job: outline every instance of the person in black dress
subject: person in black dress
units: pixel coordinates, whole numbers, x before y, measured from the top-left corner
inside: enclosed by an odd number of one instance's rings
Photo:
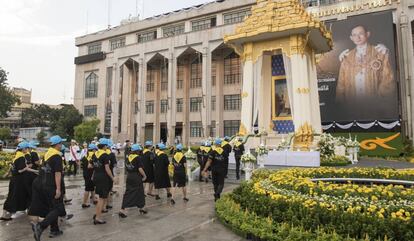
[[[90,207],[89,200],[92,200],[95,204],[95,186],[92,179],[94,171],[93,161],[93,157],[98,148],[95,144],[89,144],[87,154],[82,157],[81,162],[81,166],[83,171],[83,175],[85,186],[85,190],[83,199],[82,208],[88,208]]]
[[[212,150],[211,143],[210,141],[206,141],[205,146],[202,153],[202,163],[201,170],[204,170],[204,168],[209,158],[210,153]],[[209,176],[204,177],[206,183],[208,183],[209,177],[211,175],[207,175]],[[207,169],[208,173],[210,170],[211,169]],[[202,174],[201,176],[203,176]]]
[[[223,148],[225,155],[224,153],[225,159],[225,177],[227,178],[229,162],[229,156],[232,150],[232,148],[229,142],[230,142],[230,137],[226,136],[222,142],[222,146],[221,147]]]
[[[147,186],[146,191],[147,189],[147,195],[151,196],[155,196],[153,193],[155,176],[154,173],[154,164],[155,156],[151,149],[153,148],[153,144],[150,140],[145,142],[145,147],[144,147],[142,160],[143,162],[143,167],[147,178],[144,182],[145,186]]]
[[[184,202],[188,202],[186,186],[187,178],[186,172],[187,168],[186,158],[182,151],[183,151],[183,147],[181,144],[177,144],[175,151],[176,150],[172,160],[172,163],[174,167],[173,184],[173,189],[171,201],[171,204],[175,204],[174,196],[176,187],[177,188],[181,188],[183,193],[183,198]]]
[[[0,220],[9,221],[13,218],[11,216],[18,211],[25,211],[29,207],[29,203],[28,198],[29,198],[29,194],[25,186],[26,174],[30,171],[34,171],[25,164],[27,163],[26,156],[29,152],[29,143],[25,142],[18,143],[18,145],[14,160],[11,168],[11,172],[12,176],[9,183],[8,194],[5,202],[3,208],[3,214]]]
[[[65,140],[58,136],[52,136],[49,140],[51,146],[46,153],[45,156],[44,166],[39,170],[39,175],[35,180],[33,184],[33,189],[32,204],[28,214],[35,216],[45,217],[43,221],[36,223],[32,223],[32,229],[34,233],[34,237],[36,241],[40,241],[40,237],[44,230],[51,226],[50,231],[51,231],[49,237],[55,237],[63,234],[58,225],[58,218],[61,217],[66,216],[63,200],[63,181],[62,183],[63,175],[63,169],[61,152],[62,144]]]
[[[167,192],[167,198],[170,198],[172,196],[170,191],[171,185],[168,169],[170,163],[168,157],[164,152],[166,148],[166,146],[162,143],[161,143],[157,145],[155,161],[154,166],[155,181],[154,183],[157,190],[156,200],[160,200],[159,192],[160,194],[160,189],[164,189],[165,188]]]
[[[125,165],[127,171],[126,188],[123,198],[121,210],[119,212],[119,217],[123,218],[127,217],[125,208],[138,207],[141,214],[145,214],[148,212],[144,209],[145,205],[145,194],[144,189],[143,182],[147,178],[143,168],[142,157],[142,147],[136,143],[131,146],[131,152],[129,155]]]
[[[241,157],[244,153],[245,149],[243,142],[243,140],[240,136],[237,141],[234,145],[233,150],[235,155],[236,167],[236,179],[239,180],[240,178],[240,163]]]
[[[113,141],[109,139],[109,144],[107,150],[106,150],[110,160],[110,164],[109,164],[111,172],[113,177],[115,177],[114,173],[114,169],[117,164],[117,161],[115,153],[112,149]],[[107,202],[104,207],[107,209],[112,209],[113,199],[113,194],[115,193],[113,190],[113,180],[110,185],[111,189],[111,190],[108,197]]]
[[[96,226],[96,224],[105,224],[106,222],[102,220],[102,213],[109,212],[106,210],[104,210],[104,206],[106,203],[108,197],[111,190],[111,183],[113,182],[114,178],[110,169],[110,158],[106,151],[109,147],[110,141],[105,138],[100,138],[98,146],[98,150],[93,157],[94,172],[93,177],[93,181],[95,185],[95,191],[99,198],[98,202],[96,206],[96,213],[93,218],[93,222]]]
[[[226,171],[226,160],[225,156],[226,154],[222,147],[221,146],[222,142],[221,139],[216,139],[215,142],[215,146],[214,150],[210,153],[208,162],[207,162],[205,167],[204,168],[203,173],[206,177],[208,175],[207,171],[210,166],[211,166],[212,175],[212,179],[214,187],[214,197],[216,202],[220,197],[222,191],[224,187],[224,182]]]
[[[202,182],[203,180],[202,174],[203,166],[203,153],[205,146],[204,142],[202,142],[202,143],[199,148],[198,148],[196,152],[197,160],[197,161],[199,165],[199,181]]]

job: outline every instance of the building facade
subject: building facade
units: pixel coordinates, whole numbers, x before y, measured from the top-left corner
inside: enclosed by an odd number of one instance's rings
[[[264,0],[221,0],[168,13],[141,20],[131,20],[123,21],[120,26],[92,34],[75,38],[79,56],[75,58],[76,67],[74,105],[86,116],[97,116],[101,121],[100,132],[118,141],[128,140],[142,142],[146,140],[173,142],[177,139],[186,144],[196,143],[208,137],[234,135],[239,131],[241,116],[241,101],[244,96],[242,83],[243,69],[241,58],[235,49],[223,42],[224,37],[233,33],[238,25],[251,13],[251,8]],[[407,136],[412,137],[414,115],[411,96],[414,91],[414,85],[410,84],[413,73],[412,60],[413,56],[412,31],[414,24],[414,0],[399,1],[389,0],[370,1],[366,0],[313,0],[301,2],[306,6],[308,11],[322,20],[327,21],[375,12],[391,11],[393,15],[397,40],[399,88],[402,128]],[[266,125],[260,127],[271,132],[274,128]],[[270,114],[273,108],[268,110]]]

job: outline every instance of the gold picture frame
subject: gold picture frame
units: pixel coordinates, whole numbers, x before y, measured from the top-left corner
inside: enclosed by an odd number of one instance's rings
[[[293,120],[292,117],[291,113],[290,116],[285,116],[283,117],[277,116],[277,106],[278,106],[276,102],[276,92],[275,94],[276,88],[276,82],[279,81],[285,81],[287,82],[286,76],[273,76],[272,79],[272,86],[271,90],[272,96],[272,120]],[[287,86],[286,87],[287,89]]]

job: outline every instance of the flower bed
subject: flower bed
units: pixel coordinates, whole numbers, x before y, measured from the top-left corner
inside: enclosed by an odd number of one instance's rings
[[[235,204],[240,205],[240,209],[253,214],[262,219],[269,219],[277,226],[288,224],[291,228],[314,234],[322,231],[326,234],[334,234],[341,238],[332,240],[344,240],[348,237],[366,240],[414,240],[414,224],[411,215],[414,211],[414,189],[396,185],[378,185],[366,186],[349,183],[341,184],[311,181],[312,178],[361,178],[392,179],[414,181],[414,170],[373,169],[369,168],[338,169],[332,168],[304,169],[296,168],[277,171],[259,171],[254,174],[252,182],[243,184],[232,193],[229,197]],[[257,236],[265,240],[284,240],[270,238],[258,232]],[[276,230],[268,229],[264,233],[272,233]],[[321,240],[314,238],[307,238],[303,236],[305,240]]]

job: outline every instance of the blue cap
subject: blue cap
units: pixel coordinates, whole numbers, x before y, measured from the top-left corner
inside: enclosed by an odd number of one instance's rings
[[[142,151],[142,149],[141,145],[137,144],[133,144],[131,147],[131,151]]]
[[[106,139],[109,141],[108,146],[112,147],[111,146],[113,145],[113,141],[110,139]]]
[[[146,141],[145,144],[145,146],[153,146],[153,142],[151,141]]]
[[[17,147],[17,148],[21,150],[21,149],[25,149],[30,147],[30,144],[28,142],[24,141],[22,142],[20,142]]]
[[[230,139],[230,137],[229,136],[225,136],[224,139],[225,141],[229,141]]]
[[[160,143],[156,146],[158,146],[158,149],[163,150],[167,149],[166,148],[165,144],[161,143]]]
[[[52,136],[49,140],[50,144],[53,145],[59,144],[65,141],[66,141],[66,139],[62,139],[60,136],[56,135],[54,136]]]
[[[90,145],[89,143],[88,149],[91,150],[97,150],[98,149],[96,145],[92,143]]]
[[[182,144],[178,144],[176,147],[177,150],[182,151],[183,149],[183,145]]]
[[[204,146],[209,147],[211,146],[211,142],[210,141],[206,141],[204,145]]]
[[[39,144],[38,142],[32,141],[30,142],[29,143],[29,148],[35,149],[35,147],[36,149]]]
[[[100,140],[99,138],[99,144],[103,145],[110,146],[110,144],[111,144],[109,139],[105,138],[101,138]]]
[[[215,141],[215,145],[221,145],[222,144],[222,140],[219,138],[218,137]]]

